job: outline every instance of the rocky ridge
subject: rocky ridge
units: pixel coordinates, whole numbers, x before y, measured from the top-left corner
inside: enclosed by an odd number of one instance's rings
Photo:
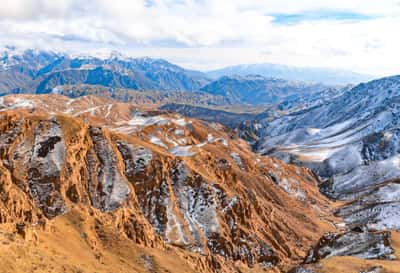
[[[330,202],[320,194],[317,187],[318,180],[309,169],[287,165],[278,160],[256,155],[244,141],[219,124],[208,124],[178,115],[95,97],[83,97],[75,99],[54,95],[21,95],[2,97],[0,105],[0,128],[1,134],[0,219],[2,228],[25,235],[31,233],[43,234],[49,229],[65,229],[57,223],[76,217],[73,226],[88,225],[81,238],[98,255],[106,257],[105,244],[110,247],[126,239],[136,247],[145,247],[148,251],[168,249],[187,267],[196,272],[244,272],[264,269],[273,272],[283,272],[300,261],[306,254],[311,244],[326,232],[337,230],[337,220],[330,216]],[[152,258],[145,256],[141,261],[148,272],[153,272]]]

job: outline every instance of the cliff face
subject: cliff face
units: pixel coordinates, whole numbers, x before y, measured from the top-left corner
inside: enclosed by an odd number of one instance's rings
[[[49,230],[56,229],[61,235],[66,221],[86,231],[75,237],[65,231],[65,239],[73,242],[82,240],[97,255],[121,255],[117,252],[139,247],[152,251],[165,251],[155,256],[165,260],[173,256],[189,272],[243,272],[261,269],[283,271],[300,262],[312,244],[317,242],[323,233],[335,229],[334,220],[329,217],[330,202],[318,192],[316,177],[307,169],[284,164],[281,161],[253,154],[247,144],[219,124],[209,124],[164,112],[139,110],[139,106],[117,103],[92,97],[86,97],[74,100],[59,96],[15,96],[4,98],[0,104],[0,222],[5,231],[16,231],[25,237],[33,232],[40,240],[50,240]],[[155,268],[154,255],[134,263],[126,272],[163,272]]]

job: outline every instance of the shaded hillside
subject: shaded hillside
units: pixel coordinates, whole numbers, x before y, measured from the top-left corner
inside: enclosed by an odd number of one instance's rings
[[[167,110],[179,113],[185,116],[199,119],[204,120],[210,122],[217,122],[234,129],[242,123],[248,120],[252,120],[257,114],[243,113],[238,113],[219,110],[203,107],[172,103],[163,105],[158,109]]]
[[[399,152],[400,92],[400,76],[394,76],[373,81],[359,85],[332,100],[326,103],[283,116],[272,121],[264,119],[258,121],[258,130],[254,132],[258,138],[255,148],[261,153],[266,154],[280,158],[287,162],[311,168],[326,180],[320,186],[322,192],[333,199],[346,201],[335,213],[341,216],[350,228],[357,228],[368,230],[398,230],[400,226],[398,178],[400,177]]]

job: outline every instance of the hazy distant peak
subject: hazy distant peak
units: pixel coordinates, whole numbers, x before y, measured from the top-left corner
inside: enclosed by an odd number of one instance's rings
[[[299,67],[267,63],[262,63],[258,64],[248,64],[231,66],[207,72],[209,77],[214,78],[218,78],[222,76],[227,76],[238,75],[242,76],[251,75],[259,75],[270,78],[279,78],[287,80],[306,82],[321,83],[332,85],[342,85],[358,83],[368,81],[374,78],[373,76],[358,73],[350,71],[327,68],[305,67]]]

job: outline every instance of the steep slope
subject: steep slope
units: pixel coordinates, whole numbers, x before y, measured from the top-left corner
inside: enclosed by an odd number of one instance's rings
[[[356,73],[349,71],[321,68],[297,67],[266,63],[264,64],[253,64],[232,66],[208,72],[207,74],[212,78],[218,78],[224,76],[231,76],[236,75],[245,76],[251,74],[256,74],[268,77],[280,78],[294,81],[313,82],[318,82],[330,85],[339,85],[356,84],[362,82],[368,81],[373,79],[373,76]]]
[[[319,193],[316,178],[310,170],[285,164],[280,161],[252,153],[247,144],[220,125],[210,126],[202,122],[163,112],[141,109],[137,105],[117,103],[104,98],[86,97],[75,99],[54,95],[23,95],[3,97],[0,108],[0,170],[0,218],[2,235],[6,241],[14,230],[26,240],[7,240],[7,248],[13,256],[27,257],[28,261],[11,263],[15,271],[30,270],[34,265],[43,266],[35,252],[44,259],[54,251],[50,264],[55,268],[67,267],[82,271],[85,264],[99,272],[108,272],[115,263],[115,271],[134,272],[174,272],[173,264],[184,272],[256,272],[263,269],[278,272],[284,271],[301,261],[312,243],[316,243],[323,232],[336,230],[335,219],[329,216],[330,202]],[[82,250],[82,258],[67,251],[58,243],[62,237],[73,250]],[[16,255],[18,246],[31,251]],[[60,254],[71,260],[68,265],[60,260]]]
[[[337,214],[343,217],[349,228],[376,230],[399,229],[399,209],[398,178],[400,174],[398,139],[399,116],[400,76],[394,76],[359,85],[330,102],[279,118],[273,121],[259,121],[257,134],[261,139],[254,145],[261,153],[272,155],[296,164],[309,167],[327,179],[320,186],[323,193],[332,198],[348,202],[337,210]]]
[[[342,217],[345,223],[345,228],[350,231],[342,235],[325,235],[305,259],[305,263],[312,263],[312,265],[297,268],[292,272],[397,272],[391,264],[379,262],[368,263],[358,259],[343,259],[353,263],[338,267],[334,264],[342,259],[331,256],[352,256],[360,258],[370,257],[374,249],[382,251],[382,257],[377,256],[374,258],[390,257],[394,252],[388,247],[390,240],[384,240],[377,244],[375,239],[387,237],[387,231],[399,229],[399,201],[398,180],[400,173],[398,141],[400,77],[394,76],[359,85],[330,101],[274,119],[261,119],[242,129],[248,130],[256,136],[254,146],[260,153],[274,156],[298,165],[310,167],[326,180],[320,184],[321,192],[333,199],[342,201],[335,211],[336,215]],[[352,232],[356,232],[357,236],[348,237]],[[349,245],[350,240],[354,245]],[[373,266],[377,266],[376,271]]]
[[[356,166],[375,161],[387,159],[397,154],[396,143],[396,131],[399,121],[398,115],[399,111],[398,101],[400,77],[396,76],[360,85],[329,102],[282,117],[271,122],[265,121],[258,122],[263,126],[258,135],[268,135],[269,139],[265,141],[260,141],[259,146],[260,151],[267,152],[278,145],[283,146],[297,144],[286,149],[293,149],[294,154],[301,154],[307,160],[307,156],[317,162],[323,162],[329,164],[319,169],[321,175],[326,176],[347,171],[342,169],[346,166],[351,169]],[[352,149],[353,159],[346,162],[345,166],[340,165],[340,159],[346,149]],[[328,158],[332,158],[332,162],[324,161]],[[337,163],[333,167],[330,163]]]

